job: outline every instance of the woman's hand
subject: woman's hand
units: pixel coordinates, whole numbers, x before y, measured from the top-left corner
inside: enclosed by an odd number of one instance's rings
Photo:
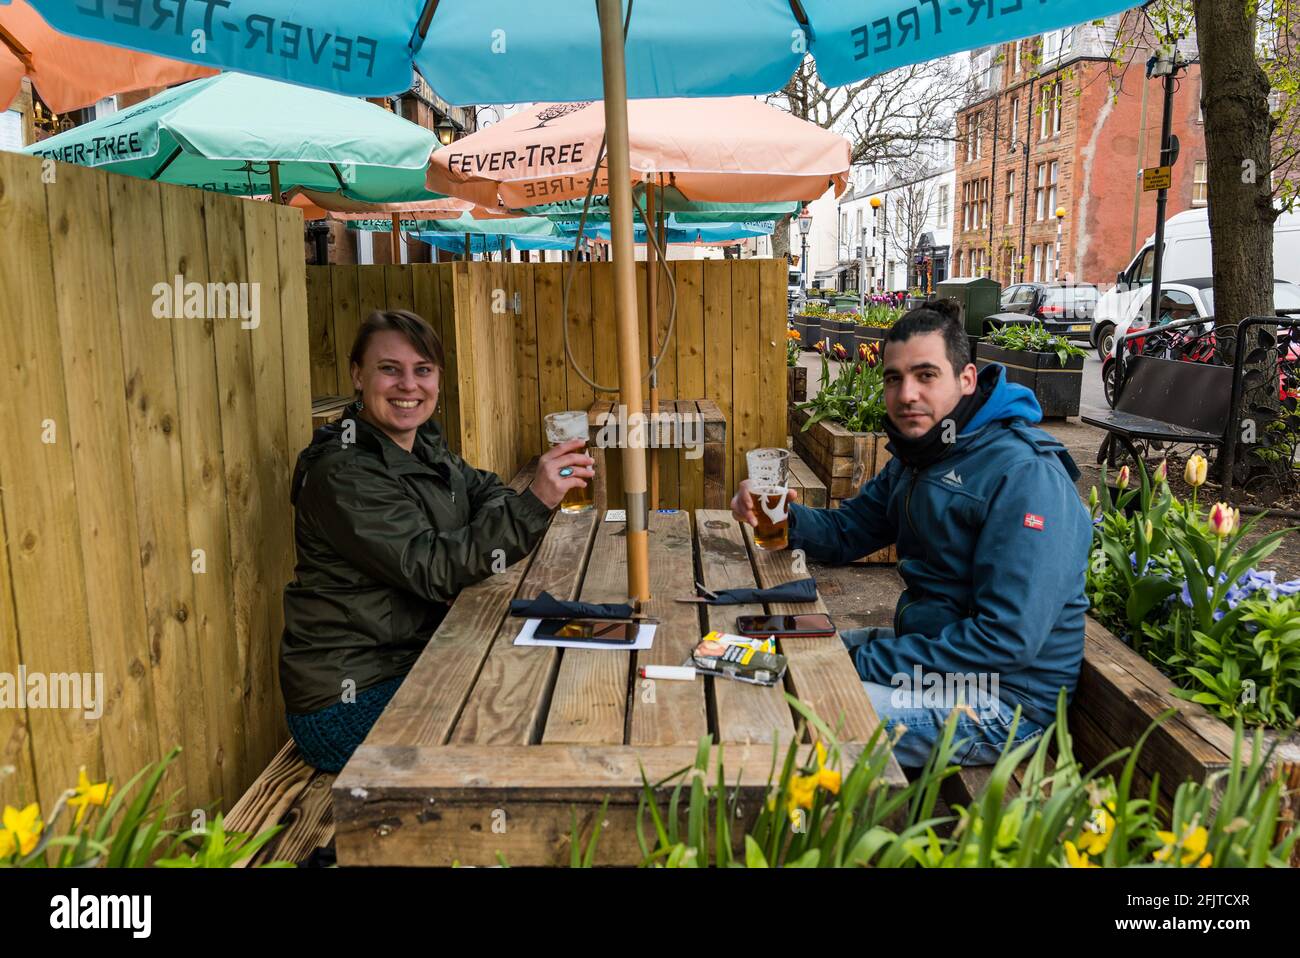
[[[750,480],[746,479],[742,481],[731,503],[734,518],[753,527],[757,527],[757,514],[755,510],[755,504],[750,489]],[[789,490],[787,494],[787,502],[792,503],[798,499],[798,493],[794,490]]]
[[[586,440],[574,439],[554,446],[539,458],[537,473],[530,487],[533,494],[550,509],[556,508],[569,490],[586,486],[588,480],[594,478],[594,459],[582,451],[586,445]],[[572,471],[567,475],[559,474],[564,468]]]

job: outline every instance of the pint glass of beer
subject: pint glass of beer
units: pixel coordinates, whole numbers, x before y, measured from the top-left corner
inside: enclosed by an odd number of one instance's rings
[[[764,550],[779,551],[788,546],[788,475],[790,450],[775,448],[752,449],[747,455],[748,476],[750,483],[749,491],[758,517],[754,535],[756,545]]]
[[[575,439],[590,440],[587,413],[582,411],[566,411],[548,414],[545,418],[545,427],[548,442],[553,446]],[[593,480],[587,480],[584,486],[568,489],[561,502],[560,509],[566,513],[583,513],[593,509]]]
[[[788,490],[787,486],[751,485],[749,490],[755,506],[757,522],[754,532],[755,543],[759,548],[770,551],[779,551],[788,547],[788,513],[787,502]]]

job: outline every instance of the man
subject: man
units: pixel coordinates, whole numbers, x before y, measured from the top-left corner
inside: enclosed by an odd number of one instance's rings
[[[965,741],[953,759],[963,765],[994,762],[1011,733],[1015,707],[1022,709],[1014,740],[1036,738],[1053,719],[1060,688],[1074,691],[1082,655],[1085,610],[1084,575],[1091,538],[1091,520],[1073,485],[1080,472],[1061,443],[1034,425],[1042,412],[1031,391],[1005,381],[1005,369],[995,363],[978,372],[955,303],[946,300],[911,310],[891,328],[884,342],[884,397],[892,461],[851,499],[833,511],[790,505],[790,546],[822,562],[845,563],[896,542],[905,589],[896,607],[892,628],[852,629],[841,634],[881,720],[906,726],[894,753],[905,768],[923,766],[951,711],[959,711],[956,741]],[[746,480],[731,503],[737,519],[753,523],[757,520]]]

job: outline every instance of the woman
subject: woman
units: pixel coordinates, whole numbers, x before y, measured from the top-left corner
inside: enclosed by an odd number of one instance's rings
[[[351,377],[357,397],[338,422],[319,428],[297,462],[290,495],[295,507],[296,579],[285,588],[285,628],[281,645],[280,676],[289,729],[305,761],[325,771],[338,771],[367,734],[461,589],[524,557],[537,544],[565,493],[591,479],[593,460],[581,452],[582,439],[558,445],[542,456],[533,483],[522,493],[515,493],[491,473],[473,468],[448,449],[433,416],[445,361],[437,335],[421,317],[406,311],[373,312],[361,326],[350,352]]]

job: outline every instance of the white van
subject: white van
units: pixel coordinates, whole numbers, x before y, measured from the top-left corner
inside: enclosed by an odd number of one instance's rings
[[[1165,230],[1165,250],[1162,266],[1162,282],[1213,276],[1207,209],[1199,208],[1177,214],[1167,220]],[[1109,340],[1116,326],[1129,320],[1135,304],[1151,281],[1155,254],[1153,233],[1127,267],[1118,274],[1116,286],[1104,292],[1096,307],[1092,324],[1092,342],[1100,351],[1104,340]],[[1300,213],[1282,213],[1274,224],[1274,278],[1300,283]]]
[[[798,267],[790,266],[788,269],[788,302],[792,308],[800,304],[804,295],[802,287],[802,274]]]

